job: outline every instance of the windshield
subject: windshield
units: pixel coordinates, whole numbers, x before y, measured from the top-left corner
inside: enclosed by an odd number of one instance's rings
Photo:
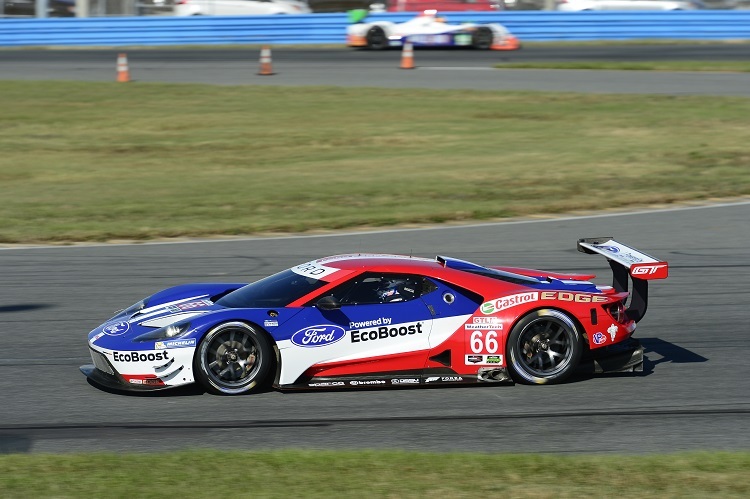
[[[243,287],[219,299],[216,303],[224,307],[233,308],[260,308],[283,307],[313,291],[325,285],[326,282],[297,274],[290,270],[286,270]]]

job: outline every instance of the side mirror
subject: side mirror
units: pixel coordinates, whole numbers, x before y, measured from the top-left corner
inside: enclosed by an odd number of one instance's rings
[[[336,310],[341,308],[341,304],[336,298],[331,295],[320,298],[316,303],[316,307],[322,310]]]

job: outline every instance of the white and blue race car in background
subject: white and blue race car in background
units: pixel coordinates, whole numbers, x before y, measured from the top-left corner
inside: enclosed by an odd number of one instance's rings
[[[467,47],[484,50],[516,50],[520,48],[520,42],[508,29],[498,23],[482,24],[469,23],[457,24],[450,24],[434,10],[426,10],[415,18],[403,23],[395,23],[388,21],[364,22],[367,11],[357,14],[357,10],[349,14],[353,23],[347,27],[347,46],[380,50],[392,47],[401,47],[407,40],[417,47]]]

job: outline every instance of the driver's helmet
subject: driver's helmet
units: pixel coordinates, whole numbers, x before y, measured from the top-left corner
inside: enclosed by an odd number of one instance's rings
[[[404,279],[390,279],[384,281],[378,289],[378,296],[382,304],[383,303],[399,302],[408,300],[414,297],[415,291]]]

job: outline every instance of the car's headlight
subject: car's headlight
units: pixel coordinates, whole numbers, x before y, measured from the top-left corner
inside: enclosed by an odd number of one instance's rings
[[[182,321],[159,328],[134,338],[134,341],[139,342],[153,341],[157,340],[168,339],[179,337],[187,333],[190,328],[190,322]]]

